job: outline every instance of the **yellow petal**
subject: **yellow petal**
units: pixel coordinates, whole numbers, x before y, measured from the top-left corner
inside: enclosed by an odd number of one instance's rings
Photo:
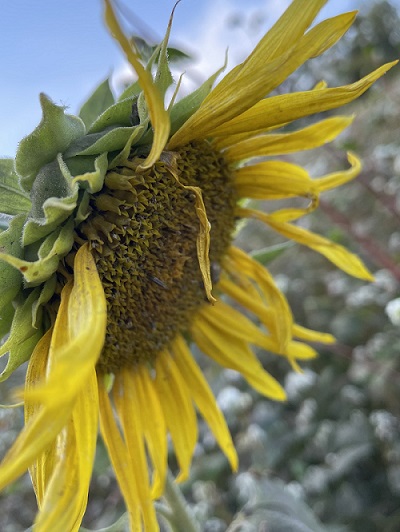
[[[95,456],[99,423],[99,406],[97,380],[95,369],[93,369],[88,378],[85,387],[79,395],[75,404],[73,412],[73,426],[75,433],[79,467],[78,472],[79,486],[78,494],[80,500],[79,504],[81,512],[76,519],[80,523],[87,505],[87,500],[89,488]]]
[[[51,444],[41,452],[37,458],[29,468],[32,481],[39,508],[41,508],[46,486],[50,477],[54,466],[55,448],[53,444]],[[45,378],[46,374],[48,355],[52,333],[52,329],[49,329],[38,343],[29,361],[26,377],[25,389],[28,390],[35,386]],[[25,399],[24,409],[25,419],[25,425],[37,414],[40,409],[40,404]]]
[[[229,272],[233,272],[238,271],[245,275],[255,282],[268,303],[274,311],[275,318],[270,327],[270,333],[273,339],[277,341],[280,351],[285,352],[288,343],[291,339],[291,334],[293,321],[290,309],[285,297],[278,288],[268,270],[241,250],[235,247],[231,246],[224,260],[224,267]]]
[[[135,384],[136,403],[135,407],[140,417],[141,423],[146,441],[150,460],[154,469],[151,493],[152,498],[159,498],[162,494],[164,489],[167,472],[167,455],[168,451],[167,442],[167,430],[162,409],[153,381],[147,368],[140,365],[135,370],[134,380]]]
[[[128,450],[125,443],[122,438],[114,417],[107,391],[104,379],[100,376],[98,385],[99,393],[100,421],[100,427],[104,443],[106,447],[122,493],[129,515],[131,529],[137,531],[141,530],[141,522],[140,503],[137,491],[135,473]]]
[[[211,268],[209,255],[210,241],[210,233],[211,225],[208,219],[200,187],[185,186],[185,188],[192,190],[195,194],[195,205],[196,213],[200,223],[200,228],[198,236],[196,240],[197,252],[198,261],[202,277],[207,298],[210,302],[214,302],[217,300],[212,296],[211,289],[212,291]]]
[[[230,162],[236,162],[254,157],[278,155],[316,148],[335,139],[343,130],[351,124],[353,117],[347,117],[339,116],[324,120],[300,130],[291,133],[271,134],[261,135],[254,138],[247,139],[235,144],[224,151],[224,157]]]
[[[202,320],[198,319],[195,327],[191,330],[194,341],[203,352],[222,366],[239,372],[247,380],[250,385],[260,393],[275,400],[284,400],[286,396],[285,392],[279,383],[270,375],[266,372],[254,354],[249,348],[246,342],[242,341],[238,341],[232,344],[226,336],[219,331]]]
[[[179,175],[177,174],[175,165],[169,165],[169,169],[179,185],[193,193],[195,197],[195,210],[200,224],[199,231],[196,241],[197,255],[199,265],[207,298],[212,303],[216,301],[211,292],[212,291],[211,268],[209,255],[210,243],[210,233],[211,225],[208,219],[206,210],[202,195],[202,191],[200,187],[187,185],[183,185],[179,180]]]
[[[225,276],[221,276],[218,285],[218,289],[232,298],[242,305],[247,309],[255,314],[259,319],[268,329],[271,328],[275,318],[275,311],[262,300],[249,279],[238,272],[237,273],[234,278],[235,282],[232,281]]]
[[[286,53],[289,49],[294,48],[327,0],[312,0],[305,5],[302,0],[295,0],[288,8],[274,25],[259,42],[253,51],[244,62],[236,67],[230,72],[225,77],[216,88],[218,91],[222,92],[238,78],[243,77],[247,74],[254,74],[267,63]]]
[[[267,64],[272,62],[282,56],[286,59],[286,55],[288,51],[296,48],[301,40],[304,33],[310,25],[326,0],[312,0],[305,5],[301,0],[295,0],[283,14],[275,24],[258,43],[253,51],[246,59],[243,63],[237,66],[230,72],[225,77],[218,85],[214,92],[215,96],[219,95],[226,91],[234,82],[236,87],[239,80],[249,76],[260,75]],[[270,91],[265,90],[264,95]]]
[[[182,481],[188,478],[190,470],[190,466],[194,450],[197,440],[197,422],[195,412],[187,383],[180,373],[172,357],[162,352],[157,358],[155,366],[156,372],[155,384],[166,422],[171,436],[180,470],[178,481]]]
[[[355,178],[360,172],[362,168],[361,161],[355,155],[348,151],[347,157],[351,167],[349,170],[345,171],[335,172],[322,177],[315,181],[319,192],[321,192],[335,188],[344,184]]]
[[[34,387],[29,385],[25,393],[25,400],[28,405],[29,420],[6,456],[0,469],[0,486],[4,486],[14,480],[34,463],[36,480],[41,499],[50,470],[44,470],[40,464],[44,462],[42,452],[52,452],[49,447],[70,419],[77,396],[87,385],[87,381],[96,363],[104,341],[106,318],[106,306],[104,292],[92,257],[86,245],[80,248],[76,256],[74,266],[74,287],[69,283],[62,289],[61,302],[52,334],[49,352],[48,373],[46,379]],[[43,351],[45,344],[39,343],[38,349]],[[32,405],[39,402],[41,407]],[[62,393],[60,393],[60,383],[62,383]]]
[[[186,381],[192,397],[201,414],[208,424],[219,445],[229,461],[233,470],[236,471],[238,466],[238,459],[226,421],[216,402],[215,398],[208,384],[188,348],[186,343],[182,337],[178,335],[173,344],[171,349],[174,355],[174,359],[181,375]]]
[[[311,179],[308,173],[300,166],[283,161],[268,161],[246,166],[235,171],[235,186],[240,197],[258,199],[279,199],[290,198],[296,196],[301,196],[308,197],[316,194],[318,187],[315,181]]]
[[[36,470],[36,475],[41,475],[40,464],[43,460],[42,453],[47,450],[68,421],[72,411],[72,403],[74,398],[68,394],[60,393],[60,380],[55,384],[56,391],[48,395],[45,402],[39,406],[37,402],[36,389],[46,390],[46,383],[32,388],[33,380],[29,381],[25,396],[25,401],[29,418],[13,445],[6,455],[0,467],[0,489],[1,489],[24,473],[31,465],[35,464]],[[71,290],[71,285],[66,285],[63,290],[61,296],[61,303],[52,335],[56,338],[60,329],[65,327],[65,315],[69,302]],[[36,359],[45,356],[50,336],[46,334],[38,344],[32,356]],[[43,488],[43,481],[37,479],[39,493]],[[52,338],[50,348],[54,343]],[[34,376],[30,374],[30,379]],[[38,458],[39,462],[35,463]]]
[[[294,361],[299,360],[307,360],[315,358],[318,356],[318,353],[311,347],[307,345],[300,342],[292,341],[289,345],[287,351],[287,355],[289,359],[292,363],[292,370],[300,372],[302,371],[299,365]]]
[[[107,316],[105,294],[94,261],[86,243],[77,252],[74,264],[74,282],[68,302],[67,310],[60,308],[57,317],[60,326],[54,328],[54,338],[50,352],[50,372],[46,383],[27,392],[27,397],[33,400],[55,404],[62,404],[67,400],[73,400],[84,387],[86,381],[91,371],[96,365],[104,343]],[[59,393],[60,382],[63,382],[63,394]]]
[[[332,173],[317,179],[311,179],[308,174],[302,167],[282,161],[270,161],[242,167],[237,170],[235,182],[238,193],[241,197],[256,199],[269,199],[273,200],[289,198],[295,196],[302,196],[311,200],[304,208],[292,208],[280,209],[269,216],[278,222],[291,222],[315,210],[319,203],[319,193],[339,186],[355,178],[361,170],[361,163],[355,155],[348,153],[348,159],[351,165],[351,169]],[[247,216],[242,209],[237,207],[237,216]]]
[[[307,341],[314,342],[318,342],[322,343],[329,344],[335,343],[335,338],[331,334],[325,333],[320,332],[309,329],[299,325],[300,324],[295,324],[293,328],[293,335],[298,338]]]
[[[79,480],[77,475],[78,467],[78,461],[77,450],[74,431],[69,427],[65,427],[57,439],[57,455],[54,469],[47,485],[45,494],[41,509],[35,518],[34,529],[43,532],[50,532],[59,527],[64,530],[70,530],[75,531],[79,529],[79,524],[74,527],[71,520],[77,508],[77,498],[75,497]]]
[[[223,292],[231,297],[236,301],[255,314],[267,327],[270,320],[268,310],[263,303],[259,294],[250,291],[247,283],[241,284],[244,280],[234,283],[224,276],[219,280],[218,288]],[[255,334],[253,329],[252,335],[252,339],[247,339],[248,343],[253,343],[278,355],[287,357],[295,370],[299,369],[294,360],[298,359],[302,360],[317,357],[316,351],[309,346],[295,341],[290,341],[287,346],[285,351],[280,350],[276,342],[262,337],[262,333]],[[293,323],[293,335],[305,340],[331,343],[333,337],[327,334],[310,331]],[[230,325],[233,336],[246,340],[240,331],[240,327]],[[221,317],[216,323],[219,324],[224,321]],[[205,311],[201,310],[200,313],[205,314]],[[309,332],[309,335],[305,334]]]
[[[157,520],[150,490],[148,466],[144,443],[144,431],[139,410],[145,408],[145,405],[139,404],[135,392],[136,379],[135,376],[135,370],[130,368],[124,368],[118,372],[115,378],[113,389],[113,394],[114,402],[121,424],[124,438],[130,461],[134,470],[137,496],[140,502],[140,507],[145,530],[157,530]]]
[[[63,346],[68,344],[69,340],[68,315],[68,307],[70,302],[73,285],[72,281],[64,285],[61,295],[61,299],[59,308],[57,312],[57,317],[55,325],[53,329],[48,357],[47,370],[47,377],[54,371],[54,367],[58,364],[59,353]],[[31,394],[25,393],[25,397],[34,397]],[[35,389],[37,390],[40,386],[39,382]]]
[[[318,55],[328,48],[337,41],[351,24],[354,19],[354,13],[347,13],[325,21],[317,25],[304,35],[305,31],[315,17],[324,2],[318,0],[309,2],[306,6],[298,0],[285,11],[274,27],[263,38],[244,62],[228,73],[209,96],[208,99],[219,97],[223,94],[232,94],[234,90],[245,91],[245,80],[248,86],[248,93],[251,97],[253,86],[251,79],[257,77],[264,80],[264,92],[259,91],[258,100],[279,84],[295,69],[311,57]],[[276,77],[275,82],[267,76],[274,70]],[[252,105],[248,102],[247,109]]]
[[[158,160],[167,142],[170,130],[170,123],[168,113],[164,108],[164,104],[160,94],[152,79],[151,75],[142,65],[139,60],[138,55],[133,49],[132,46],[120,27],[112,7],[110,0],[105,0],[105,19],[110,31],[121,47],[130,63],[138,75],[138,81],[144,93],[154,134],[151,150],[144,162],[139,167],[145,169],[150,167]]]
[[[225,123],[230,121],[253,106],[262,98],[287,78],[291,73],[308,59],[321,53],[339,39],[349,27],[354,19],[354,13],[347,13],[322,22],[313,28],[306,34],[298,39],[292,46],[287,46],[284,53],[268,61],[264,60],[264,45],[257,47],[244,64],[237,67],[223,79],[219,85],[207,96],[199,108],[172,137],[169,143],[171,149],[184,142],[207,136],[213,136]],[[235,133],[231,131],[226,134]]]
[[[398,62],[395,61],[382,66],[355,83],[337,88],[327,88],[275,96],[260,101],[247,111],[226,122],[224,122],[212,131],[212,136],[222,136],[246,133],[253,131],[264,130],[273,126],[278,126],[306,116],[340,107],[352,101],[360,96],[378,79]]]
[[[51,476],[48,480],[42,507],[35,520],[35,530],[42,532],[51,532],[56,529],[76,531],[79,529],[86,507],[95,454],[98,428],[98,400],[96,376],[94,369],[87,381],[87,386],[78,396],[72,415],[72,419],[58,440],[56,449],[57,457],[56,464]]]
[[[204,320],[209,326],[217,329],[225,335],[230,337],[232,342],[240,340],[256,345],[265,349],[275,351],[278,343],[264,333],[252,322],[242,314],[220,300],[212,307],[202,307],[194,319],[193,324],[194,328],[198,319]]]
[[[53,332],[52,328],[45,333],[39,341],[32,354],[29,361],[26,376],[26,381],[25,385],[27,390],[33,387],[44,378],[46,374],[49,351]],[[34,416],[40,408],[40,404],[26,401],[24,407],[25,422],[28,422],[30,418]]]
[[[310,0],[305,4],[303,0],[294,0],[274,25],[258,44],[256,48],[244,63],[244,68],[252,68],[251,64],[256,59],[259,61],[265,60],[266,61],[278,56],[286,51],[288,47],[295,45],[297,40],[301,38],[304,33],[311,24],[327,0]]]
[[[362,279],[372,281],[373,278],[360,259],[354,254],[349,252],[342,246],[303,228],[287,223],[277,221],[273,215],[268,215],[259,211],[248,209],[240,209],[242,216],[252,217],[259,220],[267,224],[276,231],[288,238],[309,247],[314,250],[323,255],[335,265],[350,275]]]

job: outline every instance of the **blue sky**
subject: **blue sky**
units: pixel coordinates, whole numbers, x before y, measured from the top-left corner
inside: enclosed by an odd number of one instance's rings
[[[56,102],[68,106],[71,113],[76,113],[83,102],[97,84],[110,74],[123,71],[123,58],[117,46],[106,31],[103,22],[101,0],[37,0],[31,3],[24,0],[13,0],[2,4],[2,29],[0,35],[0,44],[2,68],[2,81],[0,85],[0,156],[14,156],[18,141],[35,127],[40,120],[39,92],[44,92]],[[199,60],[198,72],[206,75],[222,64],[226,46],[230,47],[231,55],[239,60],[242,53],[246,54],[256,43],[259,38],[288,4],[289,0],[182,0],[177,9],[174,21],[172,42],[187,47],[189,51],[203,50],[196,54]],[[123,0],[124,4],[139,17],[137,21],[145,35],[162,38],[174,0]],[[325,17],[344,11],[358,9],[366,4],[365,0],[330,0],[320,15]],[[246,33],[245,29],[257,15],[259,23],[253,34]],[[235,20],[234,15],[239,15],[240,24],[227,26],[226,20]]]

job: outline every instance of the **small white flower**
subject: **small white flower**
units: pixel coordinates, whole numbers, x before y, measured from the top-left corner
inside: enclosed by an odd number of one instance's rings
[[[395,325],[396,325],[400,326],[400,298],[396,298],[388,303],[385,308],[385,311],[389,318],[391,322]]]

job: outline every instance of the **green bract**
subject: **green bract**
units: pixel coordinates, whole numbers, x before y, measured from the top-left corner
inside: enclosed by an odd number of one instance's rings
[[[43,323],[42,306],[50,300],[56,287],[56,274],[60,261],[73,249],[75,228],[90,215],[89,198],[103,188],[106,172],[124,163],[132,154],[148,152],[153,135],[145,99],[137,82],[128,86],[116,101],[107,79],[100,84],[82,107],[78,116],[67,114],[64,107],[55,104],[44,94],[39,95],[43,118],[37,128],[20,143],[15,159],[0,159],[0,212],[6,215],[1,221],[4,230],[0,234],[0,338],[9,332],[9,337],[0,349],[0,356],[9,353],[8,364],[0,377],[3,381],[22,363],[28,359],[34,347],[49,324]],[[172,135],[199,106],[210,91],[219,71],[193,93],[169,108]],[[174,81],[168,66],[167,34],[161,45],[152,51],[147,67],[148,71],[154,71],[154,82],[162,97]]]

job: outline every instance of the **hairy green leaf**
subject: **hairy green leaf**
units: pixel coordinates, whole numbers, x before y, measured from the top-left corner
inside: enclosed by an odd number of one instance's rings
[[[85,126],[82,120],[78,117],[71,115],[65,114],[64,107],[55,105],[43,92],[40,96],[40,100],[43,116],[41,121],[35,130],[21,141],[16,155],[15,164],[16,170],[21,179],[21,185],[25,191],[30,191],[33,183],[37,174],[42,167],[56,158],[57,154],[65,151],[72,141],[85,134]]]
[[[13,215],[30,212],[31,204],[28,194],[22,190],[19,184],[19,179],[14,169],[14,161],[11,159],[0,159],[0,212]]]

